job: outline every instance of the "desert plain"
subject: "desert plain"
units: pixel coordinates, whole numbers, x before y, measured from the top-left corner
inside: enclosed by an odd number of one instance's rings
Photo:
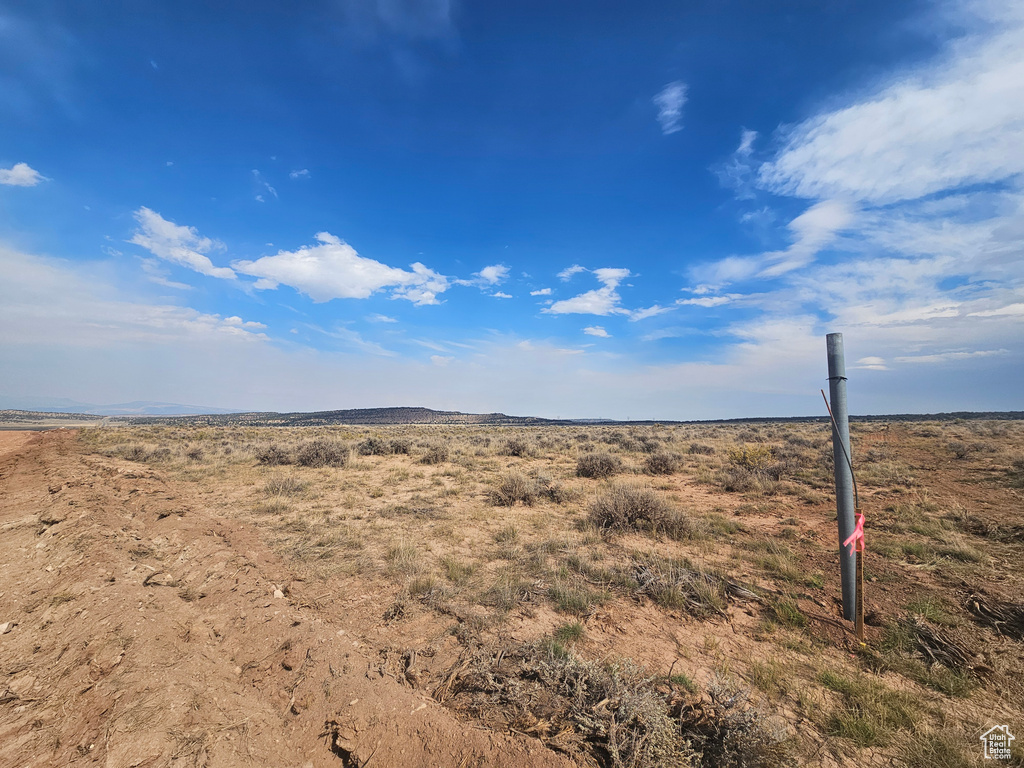
[[[998,724],[1024,734],[1024,421],[950,419],[853,422],[851,430],[860,504],[867,520],[865,565],[866,643],[842,620],[830,426],[822,421],[703,424],[520,426],[452,425],[273,427],[163,423],[0,432],[0,765],[7,766],[558,766],[984,766],[981,733]],[[1020,746],[1010,764],[1024,765]]]

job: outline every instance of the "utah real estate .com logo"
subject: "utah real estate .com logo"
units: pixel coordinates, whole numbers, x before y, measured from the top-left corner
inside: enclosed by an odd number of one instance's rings
[[[1011,760],[1011,742],[1015,740],[1007,725],[998,725],[991,728],[980,736],[980,740],[984,743],[984,760]]]

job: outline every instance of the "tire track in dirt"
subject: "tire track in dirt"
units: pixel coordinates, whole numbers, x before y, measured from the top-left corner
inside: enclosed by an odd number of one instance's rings
[[[572,764],[534,739],[488,731],[460,721],[427,694],[382,666],[377,649],[363,645],[338,621],[285,591],[292,575],[248,527],[212,517],[199,503],[146,467],[80,453],[72,431],[56,431],[37,435],[0,459],[0,765],[203,766],[207,765],[354,766],[512,765],[553,766]]]

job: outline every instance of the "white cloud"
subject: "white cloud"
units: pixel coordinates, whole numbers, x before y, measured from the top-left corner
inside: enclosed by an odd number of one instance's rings
[[[4,185],[28,187],[35,186],[48,179],[27,164],[22,162],[14,165],[9,169],[0,168],[0,184]]]
[[[478,287],[484,289],[493,287],[505,281],[508,277],[510,272],[509,267],[499,264],[485,267],[478,272],[474,273],[472,279],[456,279],[452,281],[458,285]]]
[[[637,321],[672,311],[674,307],[663,307],[656,305],[646,308],[631,310],[621,306],[621,297],[617,290],[621,282],[632,275],[629,269],[623,268],[600,268],[591,271],[603,287],[567,299],[558,301],[543,309],[542,312],[552,314],[591,314],[600,316],[617,315],[627,316],[631,321]],[[589,271],[573,266],[571,275],[578,271]]]
[[[367,321],[377,323],[397,323],[398,321],[396,318],[381,314],[371,314],[365,318]]]
[[[80,265],[14,253],[0,248],[0,326],[7,332],[0,335],[0,391],[12,395],[42,394],[95,402],[147,399],[198,403],[248,410],[319,410],[415,403],[439,409],[560,417],[683,419],[822,413],[816,389],[824,384],[824,330],[816,316],[797,313],[788,318],[755,318],[730,330],[707,356],[687,362],[651,365],[601,352],[567,348],[551,341],[487,334],[472,339],[466,354],[452,354],[449,341],[429,347],[438,360],[367,353],[352,335],[335,349],[320,351],[301,344],[305,334],[286,334],[290,342],[274,344],[238,322],[178,306],[151,304],[137,294],[125,299],[113,285],[98,282],[96,264]],[[849,360],[937,355],[967,351],[1010,351],[933,364],[923,378],[921,366],[907,363],[850,377],[850,401],[856,412],[879,413],[1016,408],[1016,391],[1005,384],[1019,374],[1024,348],[1017,317],[949,318],[945,327],[911,326],[892,338],[879,328],[842,327]],[[1006,339],[1006,343],[979,347],[975,333],[982,326]],[[661,337],[700,333],[692,329],[670,328]]]
[[[681,81],[674,81],[667,84],[652,100],[658,111],[657,118],[663,134],[668,135],[682,130],[682,109],[687,100],[687,85]]]
[[[996,350],[952,351],[926,355],[894,357],[896,363],[928,364],[943,363],[981,357],[1000,356],[1008,354],[1008,350],[1000,349]]]
[[[557,277],[564,282],[570,280],[576,274],[587,271],[586,269],[578,264],[574,264],[571,266],[566,268],[557,274]]]
[[[294,170],[289,173],[289,178],[294,180],[304,178],[308,178],[310,175],[310,171],[307,169],[297,169],[299,170]]]
[[[624,313],[628,315],[630,321],[635,322],[669,312],[674,311],[675,307],[663,307],[659,305],[653,305],[650,307],[633,310],[628,310]]]
[[[206,254],[213,250],[222,250],[224,247],[222,243],[200,235],[195,228],[177,225],[163,218],[160,214],[145,207],[141,207],[133,214],[140,226],[128,242],[138,245],[161,259],[183,266],[205,275],[223,279],[233,279],[237,276],[232,269],[225,267],[216,267]]]
[[[843,197],[878,204],[914,199],[964,185],[998,182],[1024,173],[1024,109],[1024,20],[1010,3],[974,3],[960,7],[988,15],[982,30],[950,43],[940,59],[900,74],[867,98],[809,119],[786,132],[782,152],[759,169],[759,183],[775,193],[813,199]]]
[[[81,265],[14,252],[0,246],[0,271],[5,277],[0,283],[0,326],[5,327],[5,344],[44,348],[59,346],[89,349],[139,344],[146,345],[221,343],[226,340],[251,342],[264,340],[263,325],[234,316],[223,318],[216,314],[200,312],[191,308],[122,297],[112,287],[94,278],[98,271],[93,264]]]
[[[688,305],[706,308],[711,308],[720,306],[731,303],[740,296],[738,293],[718,296],[704,296],[696,298],[684,299],[677,300],[676,303],[680,305]]]
[[[588,326],[583,329],[583,332],[588,335],[604,338],[609,338],[612,336],[601,326]]]
[[[874,370],[885,371],[889,369],[884,358],[873,356],[867,356],[856,361],[856,365],[850,367],[857,369]]]
[[[490,295],[495,298],[506,299],[510,299],[514,297],[509,294],[504,292],[499,291]]]
[[[1000,317],[1004,316],[1017,317],[1024,317],[1024,303],[1014,303],[996,309],[975,311],[967,314],[971,317]]]
[[[448,279],[419,263],[411,264],[411,271],[388,266],[380,262],[360,256],[351,246],[329,233],[321,232],[316,235],[318,245],[303,247],[295,251],[280,251],[275,255],[262,257],[254,261],[237,261],[232,264],[238,272],[260,278],[254,286],[258,289],[271,289],[280,284],[285,284],[305,294],[318,303],[343,298],[366,298],[383,289],[390,289],[392,297],[406,299],[418,305],[438,304],[437,295],[448,289]]]
[[[620,305],[621,298],[616,290],[621,281],[630,275],[629,270],[620,268],[601,268],[592,272],[602,284],[601,288],[589,291],[571,298],[555,302],[542,312],[554,314],[592,314],[601,316],[626,312]],[[582,271],[574,266],[560,275],[571,270]]]
[[[509,268],[504,265],[492,265],[484,268],[476,274],[481,281],[489,285],[496,285],[504,281],[509,276]]]
[[[776,278],[804,267],[813,262],[820,251],[834,243],[838,234],[855,222],[855,211],[847,202],[836,200],[827,200],[815,204],[787,224],[792,242],[787,249],[767,252],[754,256],[732,256],[710,264],[698,265],[690,271],[696,280],[716,283],[721,285],[754,278],[767,279]]]
[[[234,327],[250,329],[251,330],[259,330],[266,329],[266,325],[262,323],[254,321],[246,321],[238,316],[231,316],[226,318],[222,321],[225,325]]]
[[[552,288],[544,288],[536,290],[530,292],[530,296],[548,296],[552,294]]]

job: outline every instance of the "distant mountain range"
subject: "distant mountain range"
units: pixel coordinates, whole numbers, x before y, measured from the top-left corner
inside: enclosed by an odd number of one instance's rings
[[[136,401],[125,403],[106,405],[100,405],[80,402],[65,398],[35,398],[31,397],[15,398],[0,396],[0,410],[15,410],[52,413],[69,413],[108,416],[163,416],[213,414],[228,414],[231,410],[200,406],[148,401]]]

